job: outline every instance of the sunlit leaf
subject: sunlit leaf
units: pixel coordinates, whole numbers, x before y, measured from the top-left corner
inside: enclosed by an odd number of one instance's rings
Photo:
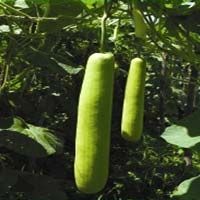
[[[27,5],[25,0],[16,0],[14,5],[15,7],[24,8],[22,9],[27,8],[28,8],[28,5]]]
[[[27,123],[22,119],[18,117],[10,117],[8,118],[1,118],[0,121],[0,146],[6,147],[7,148],[20,154],[29,156],[34,157],[44,157],[53,154],[57,153],[61,153],[63,149],[63,144],[61,140],[54,135],[52,131],[46,128],[35,126]]]
[[[82,66],[76,67],[76,68],[63,63],[61,63],[57,61],[56,61],[58,65],[64,69],[67,73],[72,74],[77,74],[84,69]]]
[[[200,176],[196,176],[198,177],[194,177],[184,181],[180,184],[174,192],[172,196],[178,198],[176,199],[185,200],[199,200],[199,196],[200,180]]]
[[[184,119],[171,126],[166,128],[164,132],[161,136],[164,139],[169,143],[172,144],[185,148],[190,148],[199,149],[200,147],[200,122],[199,124],[200,116],[200,111],[197,111],[195,112],[189,116],[184,118]]]

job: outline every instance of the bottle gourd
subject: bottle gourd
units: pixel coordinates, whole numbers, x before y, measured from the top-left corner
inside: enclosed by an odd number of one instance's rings
[[[140,58],[136,58],[131,61],[131,62],[129,71],[127,79],[124,98],[122,116],[121,133],[123,138],[127,140],[132,142],[136,142],[140,140],[143,128],[143,124],[144,102],[144,95],[145,79],[146,65],[144,60]]]
[[[111,120],[112,106],[113,92],[114,72],[114,58],[113,54],[109,53],[94,53],[89,57],[86,68],[79,99],[78,111],[77,128],[76,134],[75,157],[74,170],[75,176],[75,180],[77,187],[81,192],[88,193],[95,193],[102,190],[106,183],[108,176],[109,161],[110,139]]]
[[[140,10],[136,8],[134,8],[132,13],[133,13],[134,20],[135,24],[135,36],[139,38],[144,39],[146,38],[147,30],[147,25],[144,20],[143,16]]]

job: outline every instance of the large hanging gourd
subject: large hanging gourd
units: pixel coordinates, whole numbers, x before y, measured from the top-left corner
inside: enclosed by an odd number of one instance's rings
[[[77,128],[76,136],[75,159],[74,169],[75,173],[75,181],[78,188],[81,192],[88,193],[95,193],[103,189],[106,183],[108,176],[109,160],[110,138],[111,121],[112,105],[113,91],[114,69],[114,57],[112,53],[93,53],[89,58],[87,64],[84,78],[79,99],[78,111]]]
[[[146,65],[144,60],[140,58],[136,58],[131,61],[131,62],[129,71],[126,84],[124,100],[123,105],[122,120],[121,129],[121,133],[123,138],[129,141],[136,142],[141,138],[141,136],[143,128],[143,124],[144,102],[144,95],[145,79]]]

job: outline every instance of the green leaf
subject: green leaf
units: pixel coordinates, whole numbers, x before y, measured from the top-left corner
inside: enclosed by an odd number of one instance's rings
[[[8,86],[10,94],[12,92],[16,92],[22,90],[24,90],[27,84],[32,77],[34,73],[34,69],[32,68],[26,68],[24,69],[12,79],[8,82],[7,86]]]
[[[27,8],[28,8],[28,6],[25,0],[16,0],[14,5],[15,7],[24,8],[22,9]]]
[[[74,74],[74,75],[79,73],[80,72],[84,69],[83,66],[80,66],[76,68],[66,64],[62,63],[59,62],[55,60],[59,66],[63,69],[68,73],[70,74]]]
[[[181,200],[199,200],[199,196],[200,180],[200,176],[196,176],[198,177],[194,177],[184,181],[179,185],[176,191],[175,190],[172,196],[173,197],[177,198]]]
[[[161,136],[163,138],[169,143],[172,144],[177,145],[184,148],[189,148],[193,147],[200,142],[200,136],[192,137],[190,136],[187,128],[181,126],[175,125],[171,125],[173,126],[167,127],[165,131]]]
[[[0,145],[20,154],[32,157],[43,157],[54,154],[55,153],[61,153],[63,149],[63,145],[62,141],[55,136],[52,131],[46,128],[35,126],[27,123],[22,119],[18,117],[12,118],[14,117],[11,117],[7,118],[2,118],[0,121]]]
[[[42,67],[48,67],[51,71],[63,74],[68,74],[66,73],[72,74],[76,74],[80,72],[83,68],[84,67],[80,67],[82,66],[76,68],[71,66],[64,63],[62,63],[58,61],[50,55],[44,52],[31,47],[30,48],[26,55],[25,56],[26,60],[27,60],[32,64],[35,66]]]
[[[32,47],[29,47],[25,53],[24,55],[24,59],[25,59],[29,62],[34,66],[41,67],[48,67],[51,71],[60,73],[64,73],[65,71],[61,68],[59,66],[51,57],[50,55],[44,52],[39,50]]]
[[[168,143],[176,145],[180,147],[187,148],[192,148],[196,150],[200,149],[200,122],[199,124],[200,116],[200,112],[199,110],[179,121],[175,124],[169,127],[167,127],[161,136],[164,140],[165,139]]]

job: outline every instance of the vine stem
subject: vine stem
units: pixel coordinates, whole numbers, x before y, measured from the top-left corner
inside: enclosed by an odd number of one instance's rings
[[[14,20],[25,21],[35,22],[39,22],[44,20],[47,21],[47,20],[50,21],[54,21],[58,20],[58,17],[34,17],[30,16],[29,18],[23,16],[11,15],[6,15],[2,14],[4,15],[0,15],[0,19],[5,20],[3,19],[8,20],[6,19],[10,20]]]
[[[106,24],[107,14],[105,11],[104,14],[101,20],[101,33],[100,48],[100,52],[103,52],[101,53],[105,52],[105,48],[106,44],[105,46],[106,34]]]
[[[0,94],[1,96],[2,92],[4,89],[6,85],[8,77],[10,65],[11,55],[12,57],[13,45],[13,41],[10,41],[10,45],[9,43],[8,48],[5,58],[6,56],[5,60],[4,69],[3,75],[3,79],[2,83],[0,87]]]
[[[100,52],[102,53],[106,51],[106,41],[105,43],[106,39],[106,21],[109,15],[109,12],[112,6],[112,3],[110,3],[109,7],[108,4],[107,0],[105,0],[104,5],[104,11],[103,15],[101,19],[101,32],[100,47]]]
[[[23,16],[27,18],[31,18],[29,15],[23,12],[16,9],[11,6],[7,5],[6,3],[0,2],[0,7],[6,10],[8,9],[15,13]]]
[[[2,85],[0,87],[0,92],[1,94],[4,89],[6,85],[8,77],[9,68],[9,64],[7,62],[4,67],[5,67],[5,72],[4,73]]]

